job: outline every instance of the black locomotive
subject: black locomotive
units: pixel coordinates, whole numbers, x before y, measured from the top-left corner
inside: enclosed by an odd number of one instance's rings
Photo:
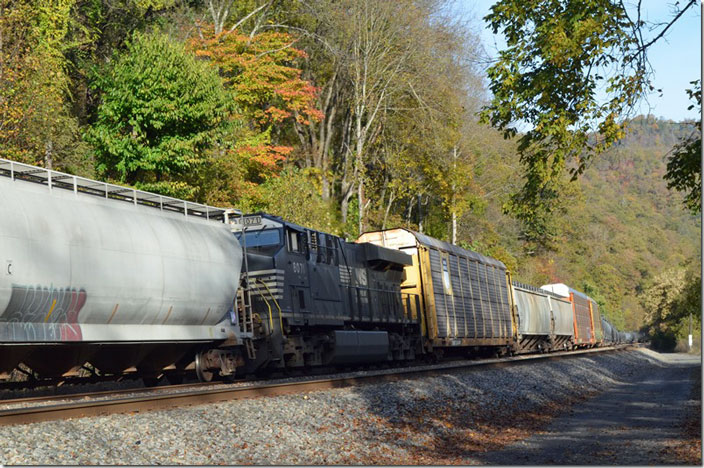
[[[411,307],[419,307],[419,296],[400,292],[405,265],[411,265],[411,257],[405,253],[369,244],[349,243],[336,236],[303,227],[268,214],[259,213],[233,219],[235,234],[245,252],[243,283],[240,289],[239,322],[251,322],[255,338],[252,348],[247,351],[246,371],[264,367],[297,367],[380,361],[413,359],[420,348],[419,318],[407,317],[405,311]]]

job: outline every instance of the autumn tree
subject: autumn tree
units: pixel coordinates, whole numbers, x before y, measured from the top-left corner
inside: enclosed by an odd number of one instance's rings
[[[66,41],[75,0],[34,0],[30,2],[0,2],[0,150],[4,156],[32,163],[44,164],[48,168],[57,167],[64,168],[69,158],[81,147],[77,121],[69,114],[70,79],[68,75],[65,52],[73,46]]]
[[[31,88],[28,77],[32,74],[32,68],[36,66],[36,61],[28,52],[33,45],[30,31],[31,15],[32,11],[30,5],[14,6],[14,2],[3,0],[0,4],[0,154],[7,158],[23,160],[32,156],[26,154],[28,150],[23,132],[25,122],[32,113],[31,102]]]
[[[192,47],[198,56],[206,57],[211,65],[220,72],[230,97],[235,105],[234,118],[243,123],[234,137],[234,151],[239,163],[245,166],[245,176],[250,182],[261,183],[280,169],[282,163],[293,150],[291,146],[276,140],[275,136],[281,133],[281,127],[294,120],[303,125],[321,118],[320,112],[314,107],[316,90],[308,81],[301,78],[301,70],[295,66],[297,61],[306,55],[303,51],[294,47],[296,39],[287,33],[269,31],[250,36],[234,30],[194,40]]]

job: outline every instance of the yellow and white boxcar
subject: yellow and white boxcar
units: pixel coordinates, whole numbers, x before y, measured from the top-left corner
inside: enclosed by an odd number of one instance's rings
[[[422,301],[421,312],[423,337],[427,351],[451,350],[469,347],[495,351],[501,353],[515,348],[515,325],[509,273],[502,262],[408,229],[399,228],[390,230],[363,233],[356,242],[368,242],[389,248],[400,250],[412,256],[413,264],[406,266],[402,292],[420,295]],[[417,311],[407,310],[408,315],[412,317]]]

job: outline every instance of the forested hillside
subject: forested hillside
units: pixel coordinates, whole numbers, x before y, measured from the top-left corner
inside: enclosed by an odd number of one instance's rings
[[[665,172],[665,157],[682,131],[678,123],[639,117],[629,124],[628,136],[618,145],[610,150],[588,169],[579,183],[581,189],[562,218],[565,228],[564,241],[556,252],[537,262],[536,272],[526,271],[535,281],[560,280],[578,285],[591,295],[604,301],[607,313],[620,326],[633,329],[643,324],[644,314],[640,297],[658,274],[673,267],[686,266],[694,260],[698,266],[701,219],[682,209],[682,196],[667,189],[663,176]]]
[[[691,127],[641,116],[630,122],[626,138],[594,160],[578,182],[562,181],[558,214],[545,221],[547,242],[537,242],[505,208],[524,180],[515,142],[479,122],[478,112],[488,101],[482,46],[476,33],[481,23],[456,17],[450,1],[440,0],[191,0],[0,0],[0,156],[200,202],[239,208],[248,212],[262,210],[352,239],[365,230],[406,226],[501,259],[514,273],[515,278],[528,283],[565,282],[593,296],[617,326],[634,330],[655,318],[646,315],[648,289],[658,285],[666,271],[681,275],[698,265],[699,218],[684,210],[681,196],[669,190],[665,181],[666,155]]]

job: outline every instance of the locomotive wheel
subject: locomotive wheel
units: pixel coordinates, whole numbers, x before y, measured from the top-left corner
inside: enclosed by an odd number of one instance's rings
[[[206,369],[205,366],[206,361],[203,356],[203,353],[197,353],[195,357],[195,368],[197,377],[199,381],[204,382],[209,382],[213,380],[214,374],[213,372]]]

